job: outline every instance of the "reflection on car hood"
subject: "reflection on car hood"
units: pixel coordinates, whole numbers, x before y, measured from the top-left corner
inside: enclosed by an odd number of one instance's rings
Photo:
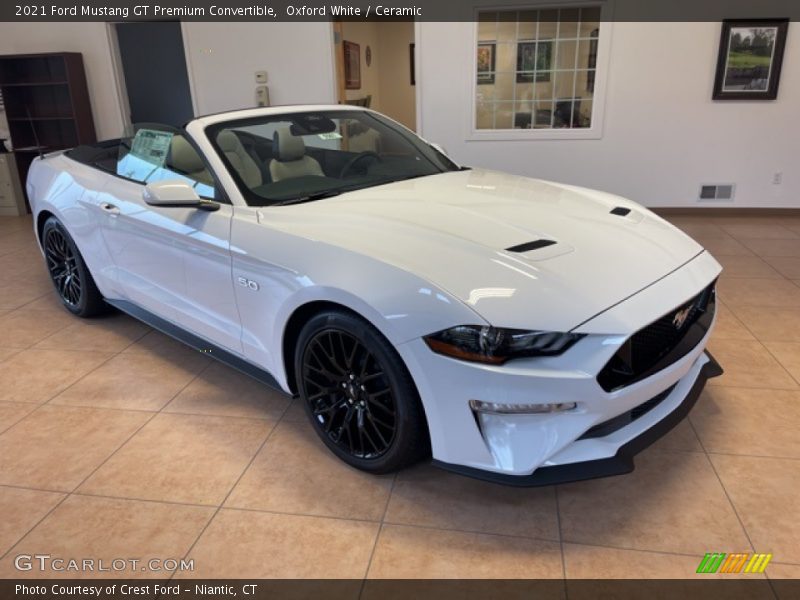
[[[347,193],[338,197],[295,206],[263,209],[266,223],[289,233],[343,247],[381,260],[421,276],[465,302],[492,324],[508,327],[541,327],[566,331],[655,282],[695,257],[703,248],[680,231],[636,203],[605,193],[490,171],[475,169],[420,178]]]

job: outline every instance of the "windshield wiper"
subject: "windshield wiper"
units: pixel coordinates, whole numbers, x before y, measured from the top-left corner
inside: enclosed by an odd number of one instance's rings
[[[342,189],[334,189],[332,190],[327,190],[318,192],[295,198],[293,198],[273,204],[273,206],[284,206],[304,203],[326,198],[337,196],[342,193]]]

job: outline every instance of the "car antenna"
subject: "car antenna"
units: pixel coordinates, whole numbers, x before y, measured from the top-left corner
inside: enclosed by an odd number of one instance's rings
[[[44,157],[41,144],[40,144],[31,113],[28,104],[25,107],[28,120],[30,124],[35,144],[39,154],[40,159]]]

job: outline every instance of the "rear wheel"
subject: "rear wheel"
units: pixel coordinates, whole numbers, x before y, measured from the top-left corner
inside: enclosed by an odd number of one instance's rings
[[[49,217],[43,227],[41,241],[49,275],[63,305],[72,313],[82,317],[89,317],[104,312],[107,307],[76,245],[62,224],[54,217]]]
[[[362,319],[343,311],[327,311],[313,317],[304,327],[299,336],[295,360],[295,370],[299,392],[313,426],[324,443],[340,458],[356,468],[375,473],[390,472],[411,464],[426,456],[430,450],[427,428],[420,400],[410,375],[400,357],[388,341],[373,327]]]

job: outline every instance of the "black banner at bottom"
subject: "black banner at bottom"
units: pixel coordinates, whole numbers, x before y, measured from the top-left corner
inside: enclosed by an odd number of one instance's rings
[[[108,579],[20,580],[0,580],[0,597],[4,600],[156,600],[178,599],[185,600],[229,600],[235,598],[242,600],[291,599],[356,599],[383,600],[431,598],[438,600],[453,599],[543,600],[558,599],[626,600],[630,598],[698,600],[720,599],[731,600],[771,599],[786,600],[800,598],[800,580],[769,580],[762,578],[730,579],[684,580],[356,580],[189,580],[112,580]]]

